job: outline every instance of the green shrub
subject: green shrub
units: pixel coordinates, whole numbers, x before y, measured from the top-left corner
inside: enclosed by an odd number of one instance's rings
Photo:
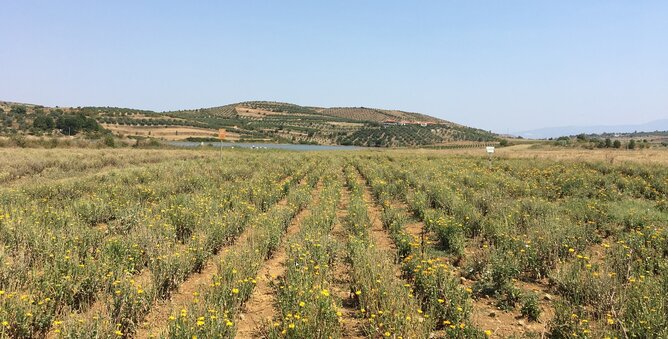
[[[541,308],[540,308],[538,296],[534,293],[525,293],[522,298],[523,299],[522,304],[521,310],[521,314],[526,317],[530,321],[538,321],[541,313]]]

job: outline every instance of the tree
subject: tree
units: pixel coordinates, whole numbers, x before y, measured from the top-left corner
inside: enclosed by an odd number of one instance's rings
[[[47,131],[54,129],[55,125],[54,119],[49,116],[42,115],[38,115],[33,121],[33,127],[40,130]]]
[[[10,113],[15,114],[23,115],[26,114],[27,110],[25,106],[15,105],[11,107]]]
[[[615,140],[613,144],[613,147],[617,149],[621,148],[621,142],[619,140]]]
[[[636,141],[633,139],[631,139],[628,144],[628,149],[635,149],[636,145]]]
[[[77,134],[81,127],[81,122],[76,116],[72,115],[64,115],[57,118],[56,127],[64,133],[68,135],[73,135]]]
[[[100,126],[95,119],[89,118],[82,114],[76,115],[63,115],[59,117],[56,122],[56,127],[64,133],[68,135],[74,135],[81,131],[92,132],[101,130]]]
[[[116,146],[115,143],[115,141],[113,135],[109,134],[105,136],[104,140],[104,144],[109,147],[113,147],[112,148]]]
[[[606,138],[605,141],[605,147],[608,148],[612,147],[612,142],[610,138]]]

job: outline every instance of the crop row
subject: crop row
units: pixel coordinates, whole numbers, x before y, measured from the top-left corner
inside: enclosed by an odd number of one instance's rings
[[[258,172],[241,165],[220,171],[219,163],[198,161],[177,166],[169,170],[158,166],[148,170],[140,169],[91,177],[87,180],[59,182],[45,187],[38,186],[21,192],[5,192],[0,230],[4,244],[2,254],[4,265],[0,272],[2,295],[2,317],[10,325],[3,328],[14,337],[31,337],[45,333],[54,323],[56,332],[76,333],[81,330],[86,331],[99,315],[83,320],[83,326],[59,328],[71,312],[86,314],[96,301],[101,300],[103,314],[115,320],[120,333],[132,333],[154,300],[167,298],[176,287],[193,272],[200,270],[207,259],[239,234],[251,216],[265,211],[281,197],[308,169],[298,170],[299,164],[274,167],[274,171]],[[274,184],[289,174],[293,176],[280,184]],[[247,181],[239,182],[227,181],[244,177]],[[202,173],[220,174],[215,176],[202,176]]]
[[[329,167],[322,177],[322,187],[318,201],[309,207],[311,213],[302,220],[300,230],[286,244],[288,258],[285,263],[286,273],[274,287],[275,291],[277,314],[265,330],[266,336],[270,338],[328,338],[340,336],[339,305],[332,292],[333,280],[332,263],[336,260],[335,256],[337,244],[329,233],[336,221],[336,211],[341,189],[335,167]]]
[[[351,165],[345,168],[346,184],[351,193],[346,226],[349,236],[347,244],[347,258],[352,269],[351,273],[352,281],[351,291],[355,294],[360,314],[364,319],[364,329],[367,335],[371,336],[402,337],[407,338],[427,337],[431,327],[431,320],[425,316],[419,304],[415,299],[409,284],[404,284],[397,276],[393,261],[388,258],[387,251],[392,249],[379,248],[370,233],[372,221],[369,215],[367,203],[364,199],[364,187],[359,180],[356,170]]]
[[[537,296],[518,288],[517,280],[540,283],[559,295],[560,300],[553,303],[556,314],[549,322],[549,331],[554,335],[590,336],[595,327],[600,335],[664,336],[666,317],[661,308],[663,297],[649,297],[658,292],[666,279],[665,225],[668,220],[663,205],[666,198],[665,169],[630,165],[615,167],[596,164],[576,163],[567,165],[548,162],[528,165],[525,161],[504,161],[496,164],[497,168],[491,170],[482,162],[458,159],[456,165],[432,159],[420,159],[416,161],[363,163],[362,168],[380,199],[397,198],[407,202],[415,215],[424,221],[426,230],[438,241],[438,250],[458,266],[459,274],[474,281],[472,288],[473,297],[494,297],[499,307],[512,311],[520,303],[522,313],[532,321],[539,317],[540,311],[536,304]],[[591,327],[591,322],[603,325]]]

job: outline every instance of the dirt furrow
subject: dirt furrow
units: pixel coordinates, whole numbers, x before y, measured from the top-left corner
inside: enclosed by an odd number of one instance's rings
[[[396,247],[387,230],[383,226],[381,215],[381,210],[374,198],[369,187],[366,182],[358,172],[358,180],[364,188],[363,195],[363,199],[367,207],[368,215],[371,222],[371,229],[369,230],[373,245],[383,250],[393,257],[393,264],[394,273],[397,278],[401,278],[401,272],[400,267],[396,265],[397,257]]]
[[[514,285],[523,291],[536,293],[539,297],[539,306],[541,310],[541,319],[537,322],[531,322],[521,315],[520,311],[516,309],[507,311],[503,311],[497,306],[498,300],[493,297],[472,298],[472,309],[471,320],[477,328],[491,330],[494,336],[505,337],[512,337],[524,334],[528,332],[535,333],[542,337],[546,336],[548,323],[553,317],[555,312],[551,300],[555,296],[549,295],[550,289],[546,282],[533,283],[518,281]],[[466,265],[466,261],[476,258],[480,249],[479,244],[469,239],[465,248],[463,257],[455,262],[454,268],[459,276],[464,287],[470,289],[476,281],[465,279],[463,269]],[[419,220],[405,225],[405,231],[416,239],[420,239],[425,221]],[[410,209],[404,201],[393,201],[392,206],[410,214]],[[437,241],[431,233],[426,235],[425,240],[426,247]]]
[[[223,260],[228,253],[231,246],[227,247],[208,260],[201,272],[193,274],[179,286],[178,290],[173,292],[168,300],[164,300],[158,301],[154,307],[152,307],[149,313],[139,327],[136,334],[136,338],[152,338],[160,335],[160,332],[167,327],[171,310],[184,308],[188,305],[192,303],[194,299],[198,297],[197,292],[201,290],[210,283],[217,271],[217,263]],[[234,242],[236,244],[242,244],[247,242],[253,231],[253,227],[248,225]],[[287,203],[287,195],[275,204],[278,206],[285,206]]]
[[[178,307],[186,304],[192,301],[193,295],[203,283],[207,283],[216,271],[216,264],[227,252],[227,250],[221,250],[215,255],[207,260],[205,265],[199,273],[194,273],[185,281],[180,285],[177,291],[172,292],[169,300],[158,300],[139,326],[135,336],[139,338],[151,337],[153,334],[151,329],[160,328],[157,324],[161,321],[166,325],[166,319],[165,312],[169,312],[172,307]],[[82,312],[66,313],[65,319],[73,319],[79,321],[85,321],[94,317],[108,317],[106,308],[107,296],[100,292],[94,302],[87,309]],[[133,279],[138,286],[148,287],[152,284],[150,270],[145,266],[140,272],[134,275]],[[248,231],[243,231],[235,241],[236,243],[245,242],[250,234]],[[58,337],[57,327],[52,327],[45,337],[50,339]],[[285,174],[280,180],[280,185],[284,184],[294,176]],[[284,197],[275,204],[284,207],[287,203],[287,197]],[[98,227],[103,229],[107,228],[107,223],[101,223]],[[183,244],[178,247],[183,250]],[[304,182],[303,178],[300,184]]]
[[[196,292],[201,289],[201,287],[209,284],[213,276],[217,271],[216,263],[222,260],[230,250],[226,249],[221,251],[207,262],[201,272],[193,274],[179,286],[178,290],[171,294],[170,299],[158,301],[154,307],[152,307],[149,313],[141,324],[136,334],[136,338],[150,338],[160,334],[155,332],[158,329],[163,329],[167,327],[168,319],[170,312],[174,309],[178,309],[183,308],[192,302],[195,297]],[[242,233],[236,242],[244,242],[251,232],[248,230]]]
[[[351,268],[345,261],[345,244],[347,241],[347,236],[343,224],[347,216],[347,211],[350,199],[350,194],[347,188],[343,188],[341,194],[339,205],[336,212],[337,220],[332,230],[332,236],[334,236],[340,245],[337,252],[333,267],[333,280],[332,291],[342,302],[340,321],[342,325],[342,337],[347,338],[364,338],[361,320],[356,316],[358,311],[356,300],[350,288],[352,280],[349,272]]]
[[[283,238],[282,244],[278,248],[273,254],[271,258],[267,260],[261,269],[256,279],[257,283],[250,298],[246,303],[243,310],[239,316],[236,338],[252,338],[261,336],[262,325],[272,320],[276,313],[274,308],[275,302],[276,292],[273,287],[279,278],[284,275],[286,271],[285,264],[287,257],[286,244],[288,239],[293,235],[299,232],[302,221],[311,214],[310,206],[314,206],[318,203],[321,189],[323,189],[320,182],[312,194],[313,199],[309,204],[309,206],[298,213],[292,220]]]

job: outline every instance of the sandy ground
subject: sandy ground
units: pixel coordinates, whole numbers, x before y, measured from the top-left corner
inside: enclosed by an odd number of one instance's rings
[[[285,115],[285,113],[281,112],[275,112],[267,110],[251,108],[243,106],[237,106],[236,109],[238,114],[241,116],[251,117],[262,118],[269,115]]]
[[[362,123],[345,122],[341,122],[331,121],[326,123],[334,126],[345,127],[362,127],[365,125]]]
[[[122,134],[128,136],[150,136],[156,138],[161,138],[167,140],[182,140],[191,137],[212,137],[216,138],[218,135],[218,131],[214,129],[210,129],[191,127],[158,127],[136,126],[130,126],[110,124],[103,124],[103,127],[110,130],[115,134]],[[239,139],[239,135],[235,133],[227,132],[226,140],[234,141]]]

